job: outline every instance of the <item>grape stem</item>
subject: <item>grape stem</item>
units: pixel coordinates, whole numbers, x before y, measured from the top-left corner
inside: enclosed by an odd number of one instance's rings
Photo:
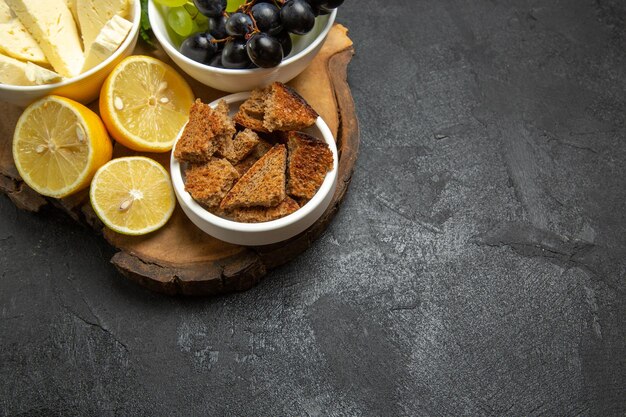
[[[209,41],[212,43],[216,43],[214,44],[220,43],[224,43],[235,39],[235,37],[231,36],[227,36],[226,38],[218,39],[217,39],[214,38]]]
[[[236,10],[239,12],[249,14],[250,10],[258,1],[259,0],[248,0]],[[284,4],[286,0],[273,0],[274,4],[278,7],[280,8]]]
[[[250,13],[248,14],[251,19],[253,23],[253,29],[250,33],[246,34],[245,39],[247,40],[251,38],[254,35],[261,32],[259,29],[256,21],[252,14],[253,13]],[[252,0],[254,1],[256,0]]]

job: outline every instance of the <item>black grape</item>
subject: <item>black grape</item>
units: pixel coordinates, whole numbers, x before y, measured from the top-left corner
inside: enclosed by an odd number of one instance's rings
[[[208,32],[216,39],[225,39],[228,35],[226,31],[225,25],[228,17],[223,15],[216,18],[208,18]]]
[[[255,21],[259,30],[271,34],[277,33],[282,29],[279,9],[274,4],[268,3],[256,3],[251,9],[251,14]]]
[[[218,17],[224,13],[227,4],[227,0],[193,0],[194,3],[199,12],[208,17]]]
[[[308,33],[313,27],[315,23],[315,16],[311,7],[305,0],[288,0],[284,5],[280,13],[281,20],[283,24],[283,28],[292,33],[300,35]]]
[[[250,38],[247,43],[247,50],[250,60],[256,65],[263,68],[269,68],[276,67],[283,60],[283,50],[280,42],[276,39],[265,33],[257,33]]]
[[[242,37],[249,33],[253,30],[253,24],[252,20],[249,15],[242,13],[238,12],[232,14],[228,19],[225,25],[226,32],[232,36],[240,36]]]
[[[322,6],[316,11],[318,12],[317,14],[318,16],[323,15],[327,15],[331,13],[332,11],[332,9],[326,9],[326,8]]]
[[[225,12],[227,0],[192,0],[199,12],[208,17],[208,29],[206,33],[196,33],[183,41],[180,48],[182,54],[195,61],[218,68],[241,69],[262,67],[267,68],[278,66],[292,51],[293,46],[290,34],[303,35],[309,32],[314,27],[317,16],[328,14],[345,2],[342,0],[246,0],[236,13],[229,14]],[[220,42],[211,42],[216,40],[223,40]]]
[[[275,36],[276,38],[280,43],[282,47],[283,53],[283,58],[287,57],[290,53],[292,49],[292,41],[290,36],[288,32],[283,30],[283,31],[276,35]]]
[[[344,1],[345,0],[325,0],[320,3],[320,6],[325,9],[328,10],[334,9],[342,5]]]
[[[251,62],[246,49],[246,41],[241,39],[234,39],[227,42],[222,52],[222,63],[225,68],[232,69],[243,69],[248,67],[251,63]]]
[[[191,36],[184,40],[180,49],[181,53],[192,60],[202,63],[206,63],[212,59],[218,50],[218,45],[210,41],[214,38],[209,33],[198,33]]]
[[[310,6],[313,12],[316,17],[320,14],[320,6],[323,0],[306,0],[307,2]]]
[[[220,68],[224,68],[223,64],[222,63],[222,55],[221,53],[217,53],[207,64],[214,67]]]

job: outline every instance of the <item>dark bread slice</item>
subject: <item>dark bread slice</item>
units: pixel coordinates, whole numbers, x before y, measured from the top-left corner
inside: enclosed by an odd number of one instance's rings
[[[241,105],[237,113],[234,117],[234,121],[240,125],[255,131],[265,131],[263,124],[263,120],[265,103],[265,99],[269,91],[269,87],[253,90],[250,97]]]
[[[293,89],[280,82],[275,82],[268,87],[261,89],[254,90],[251,95],[241,106],[234,119],[238,123],[243,126],[259,132],[272,132],[278,130],[299,130],[314,125],[318,115],[308,103]]]
[[[257,145],[253,149],[249,155],[235,165],[234,166],[239,173],[241,177],[264,155],[272,148],[271,144],[261,139]]]
[[[246,129],[238,133],[232,141],[232,148],[227,157],[232,163],[236,163],[247,157],[255,148],[260,142],[259,136],[251,130],[246,128]]]
[[[198,99],[192,105],[190,109],[189,120],[185,127],[181,136],[176,145],[174,152],[175,158],[181,162],[200,163],[208,161],[217,149],[217,144],[211,139],[214,134],[213,128],[210,121],[210,115],[213,111],[209,106],[203,103]]]
[[[287,196],[281,203],[274,207],[252,207],[236,209],[227,214],[231,219],[235,221],[247,223],[253,223],[266,222],[284,217],[298,210],[300,207],[297,202]]]
[[[259,159],[272,149],[273,146],[275,145],[263,140],[260,140],[256,147],[255,147],[251,153],[251,156],[253,156]]]
[[[302,132],[289,132],[288,139],[288,148],[289,152],[288,163],[288,172],[287,193],[297,199],[304,199],[308,200],[313,197],[323,182],[328,171],[332,170],[333,166],[333,155],[328,145],[323,141]]]
[[[215,141],[217,145],[216,154],[223,158],[227,158],[233,151],[232,137],[236,134],[235,124],[229,115],[229,105],[224,100],[220,100],[215,109],[215,118],[220,130],[216,132]]]
[[[228,135],[220,135],[215,138],[215,140],[217,147],[215,155],[219,157],[229,159],[232,163],[230,156],[233,154],[234,146],[232,137]]]
[[[267,131],[272,132],[278,130],[282,131],[299,130],[312,126],[316,121],[318,114],[296,91],[282,83],[275,82],[271,86],[271,94],[266,98],[263,125]]]
[[[215,152],[219,150],[225,136],[230,140],[236,131],[234,123],[228,115],[228,105],[222,99],[215,110],[197,99],[193,104],[190,110],[189,120],[183,131],[174,151],[174,157],[180,161],[192,163],[201,163],[209,161]]]
[[[271,207],[275,206],[286,198],[285,188],[286,180],[285,173],[287,157],[287,150],[285,145],[276,145],[271,149],[252,166],[231,189],[221,202],[220,208],[227,211],[242,207],[251,207],[256,206]]]
[[[288,136],[289,131],[275,131],[273,132],[258,132],[258,136],[262,139],[272,144],[281,143],[286,144]]]
[[[190,167],[185,173],[185,190],[188,191],[195,200],[209,208],[214,208],[218,207],[221,201],[232,187],[236,180],[240,177],[237,171],[227,160],[214,158],[210,161],[202,165],[195,165]]]
[[[216,135],[223,135],[231,137],[236,133],[235,122],[229,117],[229,106],[225,100],[220,100],[218,104],[214,110],[212,115],[214,122],[214,131]]]

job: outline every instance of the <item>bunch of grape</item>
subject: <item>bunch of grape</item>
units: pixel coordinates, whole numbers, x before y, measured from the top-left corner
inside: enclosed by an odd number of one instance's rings
[[[303,35],[309,32],[314,26],[316,17],[328,13],[342,4],[344,0],[228,0],[204,0],[154,0],[169,7],[167,18],[168,24],[177,34],[185,38],[182,42],[180,48],[181,53],[197,62],[221,68],[240,69],[260,67],[269,68],[279,65],[292,50],[292,42],[290,34]]]

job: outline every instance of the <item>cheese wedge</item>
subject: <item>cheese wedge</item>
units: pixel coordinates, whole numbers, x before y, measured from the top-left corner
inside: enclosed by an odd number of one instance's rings
[[[23,62],[7,56],[0,54],[0,83],[14,85],[18,85],[22,86],[27,85],[33,85],[25,75],[26,64]]]
[[[92,44],[106,24],[114,15],[118,15],[122,17],[128,16],[130,9],[130,5],[129,0],[76,0],[77,13],[79,22],[85,51],[88,52]]]
[[[131,22],[115,14],[104,26],[89,49],[86,54],[84,67],[82,73],[94,67],[112,55],[120,46],[132,28]]]
[[[45,65],[49,64],[43,52],[35,40],[11,10],[4,0],[0,0],[0,52],[6,55],[20,60],[27,61]]]
[[[79,74],[84,64],[84,57],[75,22],[64,0],[6,0],[6,2],[15,13],[24,26],[33,36],[43,51],[53,68],[61,75],[65,77],[72,77]]]
[[[35,85],[51,84],[62,81],[62,77],[58,74],[45,68],[39,66],[31,62],[26,62],[25,77]]]
[[[0,54],[0,83],[13,85],[28,86],[46,84],[57,82],[63,80],[60,76],[54,72],[46,69],[30,62],[25,62]]]
[[[77,0],[65,0],[66,3],[71,12],[75,22],[78,27],[78,23],[77,6]],[[80,28],[78,28],[79,30],[80,32]]]

